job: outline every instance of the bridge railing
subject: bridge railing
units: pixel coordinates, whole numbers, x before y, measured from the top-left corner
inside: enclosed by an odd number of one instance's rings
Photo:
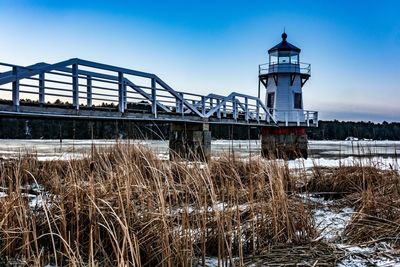
[[[206,117],[215,117],[219,119],[224,118],[230,118],[236,120],[243,120],[247,121],[251,120],[260,122],[261,121],[265,121],[269,123],[274,123],[273,119],[263,104],[258,98],[238,93],[232,93],[227,96],[222,96],[214,94],[210,94],[205,96],[189,93],[181,93],[184,97],[186,99],[191,102],[193,106],[197,108]],[[179,109],[177,110],[180,112],[189,112]],[[177,106],[179,107],[179,102]]]
[[[316,111],[300,110],[296,111],[290,110],[285,110],[269,109],[270,112],[275,121],[279,124],[283,124],[286,126],[292,126],[293,124],[297,126],[318,127],[318,112]]]
[[[79,59],[72,59],[55,64],[39,63],[27,67],[4,63],[0,63],[0,101],[12,104],[15,108],[15,112],[19,112],[21,104],[26,105],[33,105],[37,104],[43,106],[54,104],[61,106],[73,107],[79,113],[79,109],[98,108],[113,108],[118,110],[123,117],[125,113],[133,111],[152,114],[156,119],[160,113],[176,116],[179,115],[183,117],[194,116],[207,119],[211,118],[220,119],[224,118],[243,121],[256,121],[260,123],[275,123],[274,119],[259,98],[238,93],[232,93],[227,96],[211,94],[205,96],[197,94],[176,91],[154,74],[136,71]]]

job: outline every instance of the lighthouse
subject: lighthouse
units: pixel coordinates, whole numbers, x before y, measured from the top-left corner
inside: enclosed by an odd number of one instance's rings
[[[277,127],[266,127],[261,130],[262,148],[263,154],[267,156],[273,154],[279,157],[286,157],[290,158],[303,157],[307,157],[307,138],[305,129],[310,125],[310,120],[315,127],[318,119],[316,112],[305,111],[304,107],[302,90],[311,75],[311,65],[307,63],[300,63],[300,55],[301,49],[290,43],[286,40],[288,36],[285,32],[281,35],[282,41],[268,50],[269,63],[259,65],[259,96],[261,84],[265,89],[265,104],[269,112],[277,124]]]

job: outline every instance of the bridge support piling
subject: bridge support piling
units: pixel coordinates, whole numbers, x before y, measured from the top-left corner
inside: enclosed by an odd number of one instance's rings
[[[170,125],[169,143],[170,153],[170,159],[183,159],[201,161],[209,161],[211,154],[211,132],[209,129],[209,123],[195,123],[175,122]]]
[[[307,158],[308,155],[307,146],[308,143],[305,128],[291,127],[279,127],[277,128],[265,127],[261,129],[261,150],[264,157],[271,158],[282,158],[289,159],[302,158]]]

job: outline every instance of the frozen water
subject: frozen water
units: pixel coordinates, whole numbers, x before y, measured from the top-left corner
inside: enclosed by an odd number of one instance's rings
[[[328,167],[351,166],[357,165],[362,166],[375,166],[381,169],[390,169],[399,170],[399,160],[394,157],[384,157],[380,156],[372,157],[358,157],[350,156],[343,158],[338,159],[336,158],[316,158],[300,159],[292,160],[288,161],[289,168],[294,169],[294,168],[299,169],[308,169],[316,166],[323,167]]]
[[[400,155],[400,141],[315,141],[309,140],[309,159],[303,162],[307,166],[313,166],[314,163],[324,165],[337,165],[337,159],[346,159],[342,162],[352,161],[360,156],[370,157],[388,158],[390,163]],[[38,158],[44,160],[59,159],[61,160],[80,157],[89,154],[93,144],[97,147],[108,147],[116,143],[116,140],[107,140],[103,139],[91,140],[75,140],[65,139],[61,144],[59,140],[24,140],[8,139],[0,141],[0,158],[16,157],[20,154],[31,153],[38,156]],[[261,148],[261,144],[259,140],[214,140],[212,143],[212,156],[217,157],[223,154],[233,154],[237,157],[246,159],[260,156]],[[168,141],[162,140],[117,140],[122,143],[140,144],[149,146],[161,159],[168,159]],[[295,165],[300,162],[294,162],[289,164]]]

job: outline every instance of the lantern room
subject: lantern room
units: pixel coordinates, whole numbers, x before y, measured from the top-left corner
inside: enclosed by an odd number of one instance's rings
[[[299,54],[301,50],[295,46],[291,44],[286,41],[288,35],[284,32],[282,35],[282,42],[268,50],[269,56],[269,63],[270,65],[281,64],[299,64]]]

